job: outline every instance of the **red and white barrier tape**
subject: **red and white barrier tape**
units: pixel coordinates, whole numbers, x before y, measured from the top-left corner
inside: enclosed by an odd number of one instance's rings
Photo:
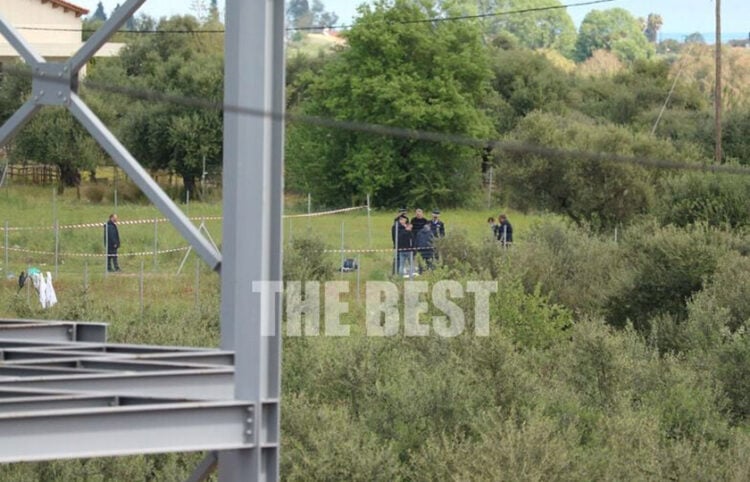
[[[176,248],[164,250],[145,252],[140,252],[132,253],[128,252],[118,253],[118,256],[122,257],[133,256],[152,256],[155,254],[164,254],[185,251],[190,248],[186,247]],[[56,254],[61,257],[106,257],[106,253],[79,253],[61,252]],[[7,247],[8,251],[11,251],[23,253],[44,255],[55,256],[56,253],[52,252],[19,248],[15,248]],[[0,249],[4,249],[1,245]]]
[[[380,248],[382,249],[327,249],[322,252],[329,253],[354,253],[352,254],[361,253],[393,253],[395,249]],[[416,253],[423,251],[433,250],[435,248],[404,248],[397,250],[400,252],[407,252],[412,251]]]
[[[284,215],[283,218],[297,218],[316,217],[330,215],[359,210],[367,208],[367,205],[315,213],[292,215]],[[117,225],[138,225],[169,222],[167,218],[153,218],[151,219],[125,220],[118,221]],[[58,229],[63,230],[74,229],[97,228],[102,228],[107,222],[100,222],[98,223],[83,223],[59,225]],[[47,230],[54,230],[56,226],[12,227],[8,226],[6,231],[24,231]],[[223,216],[195,216],[188,218],[193,221],[221,221]],[[5,226],[0,226],[0,231],[5,231]]]
[[[320,212],[304,214],[289,215],[285,215],[282,217],[286,219],[291,218],[298,218],[317,217],[321,216],[337,214],[359,210],[369,208],[365,204],[364,206],[360,206],[335,210]]]

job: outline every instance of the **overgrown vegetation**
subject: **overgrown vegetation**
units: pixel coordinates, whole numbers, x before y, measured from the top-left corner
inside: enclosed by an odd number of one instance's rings
[[[440,3],[399,0],[366,6],[347,37],[348,45],[311,59],[299,54],[289,65],[287,106],[295,113],[459,135],[464,139],[503,140],[469,146],[289,123],[286,185],[328,207],[359,203],[367,194],[390,211],[372,213],[376,239],[368,240],[365,215],[347,217],[347,248],[390,248],[391,209],[396,203],[456,205],[469,209],[446,211],[448,236],[438,242],[439,267],[420,277],[420,282],[497,280],[500,290],[490,300],[490,336],[476,336],[470,319],[462,336],[366,337],[363,293],[349,293],[348,337],[286,337],[283,354],[282,476],[289,480],[748,480],[750,447],[750,240],[747,233],[750,193],[746,176],[655,170],[623,158],[679,161],[698,169],[712,154],[710,47],[671,44],[669,56],[658,57],[632,16],[619,9],[591,14],[574,42],[566,13],[535,15],[532,22],[499,19],[469,24],[425,21],[436,16],[538,6],[536,0]],[[163,89],[180,96],[218,101],[221,91],[221,44],[215,35],[127,37],[128,47],[120,58],[96,63],[81,91],[145,163],[178,172],[189,189],[202,173],[204,156],[209,170],[221,167],[221,120],[219,112],[137,100],[97,91],[96,86],[131,81],[146,89]],[[61,305],[42,313],[14,291],[14,280],[3,282],[0,312],[13,316],[111,321],[114,342],[215,345],[219,335],[218,283],[205,282],[196,307],[192,275],[157,278],[142,311],[135,297],[133,279],[110,277],[82,287],[82,263],[64,260],[71,272],[61,275]],[[199,456],[197,454],[0,466],[2,480],[183,480]],[[324,282],[345,277],[336,267],[340,218],[285,223],[285,279]],[[51,131],[35,126],[15,144],[10,156],[40,156],[64,163],[76,153],[72,171],[96,167],[98,151],[82,141],[67,117],[53,111]],[[747,53],[733,49],[726,98],[725,161],[750,165],[748,137]],[[49,224],[49,205],[28,210],[41,191],[14,188],[0,203],[12,226]],[[59,208],[62,223],[104,220],[110,209],[67,199]],[[129,27],[197,32],[215,27],[216,15],[203,18],[181,17]],[[515,244],[506,249],[490,239],[484,219],[508,211],[516,229]],[[101,232],[63,231],[61,250],[101,253]],[[9,116],[27,87],[10,75],[0,80],[0,111]],[[152,224],[123,233],[127,252],[153,250]],[[390,280],[391,253],[367,257],[363,279]],[[53,239],[21,231],[13,234],[12,245],[50,252]],[[492,213],[471,208],[485,202],[481,180],[492,168],[499,188]],[[328,13],[295,1],[294,23],[304,26]],[[155,217],[150,208],[126,203],[121,219]],[[49,154],[40,143],[63,135],[70,152]],[[108,189],[92,185],[84,195],[94,205],[111,198]],[[171,228],[160,228],[159,247],[175,247],[180,240]],[[218,215],[219,207],[196,203],[190,207],[192,215]],[[653,39],[661,18],[649,16],[647,31]],[[456,301],[469,314],[474,308],[470,296]],[[176,268],[182,253],[158,261]],[[12,262],[22,266],[42,259],[17,257]],[[668,108],[662,117],[661,106],[673,86]],[[625,34],[603,38],[608,30]]]

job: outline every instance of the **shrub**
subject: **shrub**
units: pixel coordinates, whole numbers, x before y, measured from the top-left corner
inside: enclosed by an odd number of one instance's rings
[[[298,237],[293,239],[284,252],[283,263],[284,278],[288,281],[308,281],[312,280],[325,281],[332,278],[335,268],[330,258],[325,252],[326,246],[322,240],[315,238]]]
[[[682,322],[687,313],[686,305],[691,296],[702,289],[705,282],[710,280],[716,269],[719,255],[724,248],[716,234],[703,228],[684,230],[672,227],[659,228],[651,225],[641,225],[628,231],[622,254],[629,268],[606,304],[608,322],[623,328],[628,320],[642,333],[650,332],[650,320],[655,316],[668,314]]]
[[[587,229],[574,226],[570,222],[550,221],[533,227],[523,245],[514,246],[510,253],[513,269],[520,273],[527,292],[532,292],[538,288],[542,294],[548,296],[550,302],[563,305],[580,315],[599,315],[608,295],[608,289],[624,267],[617,246],[614,242],[597,237]]]
[[[87,200],[95,204],[98,204],[102,202],[105,196],[107,190],[105,186],[100,185],[96,184],[92,184],[84,188],[84,195]]]
[[[750,225],[750,181],[743,176],[699,173],[687,173],[666,178],[662,183],[663,191],[656,213],[662,224],[673,224],[677,226],[685,226],[697,223],[702,223],[712,226],[724,226],[732,228]]]

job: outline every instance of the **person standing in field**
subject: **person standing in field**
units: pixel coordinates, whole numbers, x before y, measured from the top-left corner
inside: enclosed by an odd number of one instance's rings
[[[433,251],[434,249],[432,245],[434,236],[431,228],[428,223],[425,223],[421,229],[415,234],[415,245],[418,252],[426,265],[427,269],[432,270],[433,268]],[[420,264],[419,272],[421,273],[422,269]]]
[[[498,223],[495,228],[496,237],[503,247],[506,247],[512,244],[513,240],[513,229],[511,224],[505,214],[500,214],[498,217]]]
[[[416,209],[415,216],[411,219],[410,223],[412,226],[412,232],[414,233],[415,237],[429,221],[425,218],[422,209]]]
[[[441,238],[445,236],[445,230],[444,223],[439,219],[440,211],[435,208],[432,212],[432,220],[430,223],[431,229],[435,238]]]
[[[120,246],[120,242],[119,233],[117,225],[118,218],[116,214],[111,214],[108,221],[105,226],[105,242],[107,250],[107,270],[110,272],[120,272],[118,261],[117,253]]]

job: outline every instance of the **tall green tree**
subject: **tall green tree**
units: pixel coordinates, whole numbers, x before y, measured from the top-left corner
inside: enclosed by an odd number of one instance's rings
[[[95,12],[91,15],[90,19],[93,20],[107,21],[107,15],[104,9],[104,7],[101,1],[99,1],[96,8]]]
[[[353,123],[366,123],[483,138],[493,133],[491,121],[481,107],[491,93],[489,81],[491,76],[486,48],[482,45],[479,26],[462,22],[430,22],[426,20],[442,14],[431,1],[396,0],[393,4],[380,0],[373,6],[360,6],[360,17],[347,35],[348,47],[328,63],[307,90],[299,109],[304,114]],[[352,130],[292,124],[288,132],[287,164],[288,186],[303,192],[309,192],[326,203],[339,205],[362,199],[369,193],[378,204],[412,203],[457,204],[467,201],[479,187],[482,150],[478,148],[361,132],[354,125]]]
[[[621,224],[626,225],[651,210],[655,196],[654,175],[642,167],[617,161],[607,162],[606,155],[610,154],[655,159],[686,159],[686,153],[678,152],[668,141],[658,140],[646,134],[634,135],[626,128],[595,122],[583,116],[565,116],[534,112],[525,117],[507,138],[529,148],[498,153],[499,172],[504,174],[503,182],[508,190],[511,204],[522,209],[540,209],[564,214],[580,225],[589,225],[596,229],[610,229]],[[570,154],[540,155],[533,146],[557,148]],[[603,159],[595,159],[577,152],[602,153]]]
[[[17,163],[34,162],[57,165],[60,170],[61,176],[58,189],[62,192],[65,187],[77,186],[81,180],[80,170],[90,169],[103,159],[103,153],[90,136],[65,109],[56,107],[43,107],[15,136],[4,148],[12,161]],[[5,75],[0,78],[0,123],[8,119],[31,93],[30,76],[23,74],[27,67],[23,64],[18,63]]]
[[[204,158],[208,169],[214,170],[221,165],[222,147],[222,116],[221,111],[189,106],[192,99],[221,102],[223,90],[223,35],[205,32],[215,30],[221,26],[209,19],[203,23],[191,16],[177,16],[167,19],[162,19],[156,27],[159,31],[182,32],[187,34],[141,35],[133,38],[119,57],[94,69],[89,76],[90,80],[101,85],[134,85],[144,91],[165,92],[189,102],[147,101],[89,90],[91,95],[99,98],[97,112],[104,111],[103,116],[112,119],[126,146],[143,164],[152,169],[168,169],[181,176],[186,189],[196,193],[196,182],[202,173]]]
[[[646,36],[651,43],[657,43],[658,39],[658,34],[663,24],[663,18],[658,14],[650,13],[646,20],[646,27],[645,32]]]
[[[581,24],[576,44],[576,59],[582,61],[590,57],[595,50],[603,49],[614,52],[622,61],[629,62],[640,59],[652,58],[655,52],[654,46],[650,44],[643,32],[638,20],[626,10],[621,8],[616,8],[605,10],[593,10],[587,14]]]
[[[573,56],[576,38],[576,32],[574,24],[570,16],[564,8],[554,8],[563,5],[557,0],[479,0],[478,4],[479,8],[478,13],[491,15],[483,20],[486,31],[492,38],[502,33],[511,35],[517,39],[521,45],[533,49],[554,49],[568,57]]]

